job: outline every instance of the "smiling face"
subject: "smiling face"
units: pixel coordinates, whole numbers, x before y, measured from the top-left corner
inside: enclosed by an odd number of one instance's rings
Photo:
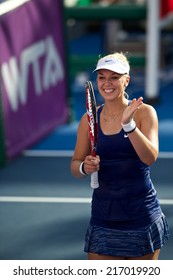
[[[119,74],[109,70],[103,69],[102,70],[98,70],[97,77],[97,81],[98,89],[101,95],[105,100],[109,101],[113,100],[117,98],[123,98],[125,89],[126,88],[128,84],[130,79],[129,75],[125,74]]]

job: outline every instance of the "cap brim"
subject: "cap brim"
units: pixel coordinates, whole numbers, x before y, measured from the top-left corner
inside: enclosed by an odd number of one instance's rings
[[[124,70],[125,69],[120,69],[120,67],[116,67],[118,68],[114,67],[116,66],[112,67],[109,65],[107,66],[98,67],[92,72],[95,72],[99,70],[104,70],[104,69],[112,71],[119,74],[129,74],[129,72]]]

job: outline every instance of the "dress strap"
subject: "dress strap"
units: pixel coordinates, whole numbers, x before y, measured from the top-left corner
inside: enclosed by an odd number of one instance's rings
[[[98,117],[98,124],[100,124],[100,115],[104,105],[103,103],[98,109],[97,113]]]

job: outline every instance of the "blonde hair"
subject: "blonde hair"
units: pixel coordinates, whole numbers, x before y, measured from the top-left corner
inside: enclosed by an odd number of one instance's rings
[[[101,57],[100,55],[99,60],[103,58],[114,58],[115,59],[116,58],[120,60],[125,63],[130,67],[130,65],[129,61],[127,57],[127,54],[126,54],[122,52],[114,52],[116,53],[105,55],[107,56]]]

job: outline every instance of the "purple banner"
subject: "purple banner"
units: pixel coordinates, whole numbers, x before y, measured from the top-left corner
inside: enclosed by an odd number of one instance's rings
[[[67,85],[65,69],[65,54],[62,11],[62,2],[53,0],[31,0],[0,17],[0,60],[1,82],[4,122],[6,153],[8,158],[12,158],[48,133],[54,128],[67,120],[68,116],[67,95]]]

